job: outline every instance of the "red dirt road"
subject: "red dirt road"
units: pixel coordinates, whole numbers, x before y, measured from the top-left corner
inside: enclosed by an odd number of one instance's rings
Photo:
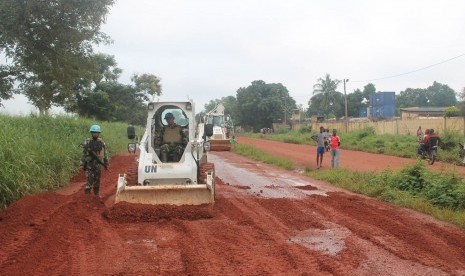
[[[102,201],[83,194],[84,177],[82,173],[76,176],[67,187],[57,192],[25,197],[0,213],[0,275],[306,275],[465,275],[465,231],[436,221],[429,217],[335,188],[330,185],[303,177],[298,174],[254,162],[229,152],[214,152],[208,158],[215,164],[217,175],[217,201],[213,207],[204,206],[175,209],[165,206],[156,207],[120,204],[113,206],[114,194],[118,173],[133,172],[136,165],[134,156],[117,156],[111,160],[111,171],[102,176]]]

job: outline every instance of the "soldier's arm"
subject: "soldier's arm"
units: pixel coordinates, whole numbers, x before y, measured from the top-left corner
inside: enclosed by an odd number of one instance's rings
[[[80,162],[80,167],[84,169],[86,169],[87,163],[87,158],[86,160],[87,154],[87,147],[88,141],[86,140],[83,145],[83,151]]]
[[[108,155],[107,148],[105,142],[102,141],[103,145],[103,154],[104,152],[103,160],[105,164],[108,164]]]

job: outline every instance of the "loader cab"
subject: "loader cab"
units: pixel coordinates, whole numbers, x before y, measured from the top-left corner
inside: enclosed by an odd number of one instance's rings
[[[212,116],[210,117],[209,118],[208,123],[214,125],[212,126],[217,126],[222,127],[223,125],[223,116]]]
[[[179,162],[182,158],[185,151],[186,145],[190,139],[189,134],[189,118],[185,111],[181,107],[174,105],[165,105],[158,108],[153,114],[151,120],[152,147],[154,151],[160,160],[162,160],[161,147],[166,144],[163,140],[162,134],[162,130],[169,124],[165,119],[165,115],[168,113],[172,113],[174,116],[174,121],[176,125],[180,126],[181,130],[184,135],[186,139],[185,141],[180,140],[176,143],[176,147],[179,147],[180,151],[170,151],[167,158],[167,163]]]

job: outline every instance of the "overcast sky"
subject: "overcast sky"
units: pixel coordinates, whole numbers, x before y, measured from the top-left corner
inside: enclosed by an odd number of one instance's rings
[[[448,85],[458,93],[465,87],[465,56],[457,57],[465,53],[465,0],[426,1],[422,0],[357,1],[263,0],[232,1],[210,0],[167,0],[163,1],[143,0],[117,0],[111,11],[102,30],[114,40],[112,45],[100,46],[95,51],[114,55],[123,73],[119,81],[130,84],[130,76],[135,73],[151,73],[161,78],[163,94],[160,100],[186,100],[189,96],[196,104],[196,111],[200,111],[209,100],[231,95],[235,96],[238,88],[248,86],[253,80],[262,80],[268,83],[281,83],[286,86],[295,100],[306,107],[318,78],[324,77],[327,72],[335,79],[349,79],[346,92],[351,92],[372,82],[378,91],[393,91],[397,93],[408,88],[426,88],[436,81]],[[0,109],[12,113],[27,110],[25,99],[17,99],[5,102],[6,108]],[[390,78],[385,78],[437,64],[441,64],[412,73]],[[343,92],[342,83],[338,91]]]

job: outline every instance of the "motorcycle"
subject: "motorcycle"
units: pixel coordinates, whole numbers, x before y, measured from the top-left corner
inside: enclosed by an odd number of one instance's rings
[[[423,143],[420,143],[419,150],[418,148],[417,154],[420,158],[424,159],[428,159],[428,163],[432,166],[437,159],[438,143],[439,142],[436,142],[429,146],[430,147],[425,147]]]
[[[331,150],[330,143],[329,139],[325,138],[324,143],[326,152],[330,151]]]

